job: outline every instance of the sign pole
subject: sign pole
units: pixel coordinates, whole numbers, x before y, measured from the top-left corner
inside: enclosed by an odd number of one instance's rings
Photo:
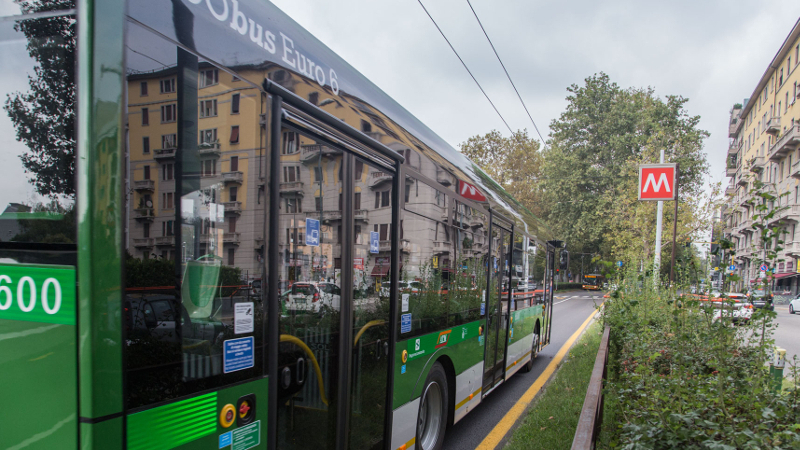
[[[672,252],[671,258],[670,281],[671,285],[674,281],[675,271],[676,249],[677,226],[678,218],[678,205],[679,193],[678,189],[679,183],[678,184],[679,170],[679,164],[676,164],[674,190],[675,188],[675,199],[673,225]]]
[[[659,200],[657,203],[657,222],[656,226],[655,249],[653,274],[654,276],[654,286],[657,286],[659,278],[661,261],[662,227],[663,201]],[[660,152],[660,163],[664,164],[664,151],[663,148]]]

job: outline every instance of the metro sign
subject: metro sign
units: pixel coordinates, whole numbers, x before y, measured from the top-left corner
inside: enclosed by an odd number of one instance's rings
[[[677,166],[674,162],[670,164],[645,164],[639,165],[639,200],[650,201],[666,201],[675,200],[676,196],[676,186]]]
[[[465,198],[477,201],[482,202],[486,201],[486,197],[473,185],[469,183],[459,180],[459,194]]]

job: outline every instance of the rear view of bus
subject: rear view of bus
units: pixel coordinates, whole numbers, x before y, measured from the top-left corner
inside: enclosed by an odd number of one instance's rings
[[[4,65],[0,119],[0,385],[0,449],[439,449],[447,430],[516,372],[530,370],[537,352],[550,340],[555,262],[559,245],[543,225],[483,172],[271,3],[254,0],[0,0],[0,60]]]

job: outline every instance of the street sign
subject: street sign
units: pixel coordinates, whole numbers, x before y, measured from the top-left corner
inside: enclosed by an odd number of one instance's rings
[[[375,254],[379,253],[379,233],[371,230],[370,235],[370,239],[369,252]]]
[[[320,228],[320,222],[321,221],[309,218],[306,218],[306,246],[319,246]]]
[[[766,272],[768,268],[766,264],[762,264],[759,269],[762,272]]]
[[[666,201],[675,200],[676,186],[676,174],[677,172],[675,163],[668,163],[664,164],[643,164],[639,165],[639,187],[638,192],[639,196],[639,200],[648,201]]]
[[[486,201],[486,197],[473,185],[469,183],[459,180],[459,194],[466,198],[477,201],[482,202]]]
[[[617,261],[617,264],[615,264],[619,267],[623,267],[623,261]]]

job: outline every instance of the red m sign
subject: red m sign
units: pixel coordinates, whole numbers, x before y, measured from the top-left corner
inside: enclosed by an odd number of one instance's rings
[[[639,200],[654,201],[660,200],[667,201],[675,199],[676,191],[676,164],[644,164],[639,166]]]

